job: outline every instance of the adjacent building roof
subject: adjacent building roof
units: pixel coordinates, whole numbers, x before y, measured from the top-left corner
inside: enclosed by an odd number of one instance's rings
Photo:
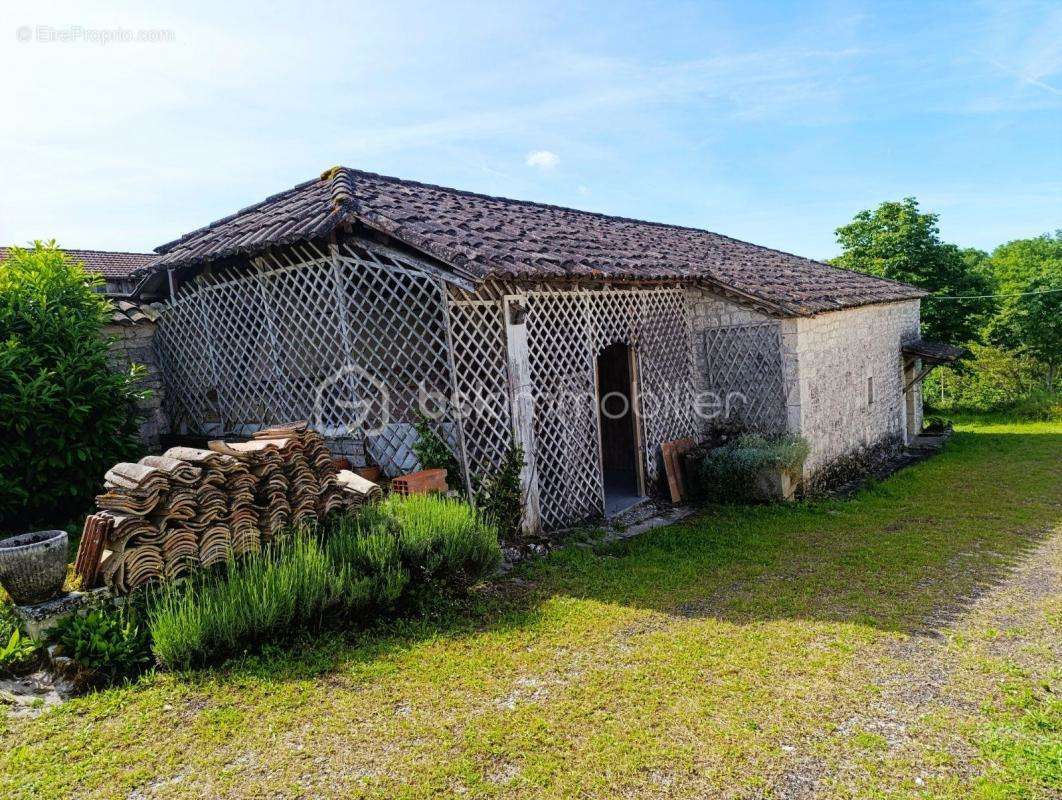
[[[62,249],[69,259],[83,262],[87,271],[100,274],[106,279],[120,280],[130,278],[135,271],[143,269],[158,256],[152,253],[142,253],[73,249]],[[10,248],[6,247],[0,247],[0,262],[6,259]]]
[[[188,266],[237,255],[252,255],[271,247],[328,235],[344,223],[362,223],[475,278],[528,279],[680,280],[705,282],[764,303],[788,313],[806,315],[853,306],[917,298],[926,294],[915,287],[833,267],[827,264],[698,229],[636,220],[524,201],[499,198],[339,167],[157,248],[158,258],[142,274],[166,267]]]

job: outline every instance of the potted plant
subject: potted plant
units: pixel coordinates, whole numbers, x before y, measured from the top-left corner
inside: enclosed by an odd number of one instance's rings
[[[0,541],[0,582],[16,604],[23,605],[38,604],[50,599],[59,593],[66,575],[68,548],[68,534],[62,530],[46,530],[23,534]]]
[[[714,502],[732,503],[765,502],[793,499],[800,484],[802,467],[810,449],[805,440],[797,436],[785,436],[770,438],[755,434],[744,434],[720,446],[703,451],[696,472],[700,498]]]

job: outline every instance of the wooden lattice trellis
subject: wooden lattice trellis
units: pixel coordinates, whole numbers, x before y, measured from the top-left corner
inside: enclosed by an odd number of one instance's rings
[[[555,288],[547,286],[487,286],[474,295],[446,285],[436,269],[387,248],[358,240],[329,247],[300,244],[255,260],[238,271],[215,270],[184,286],[160,317],[156,339],[172,418],[189,430],[206,433],[242,433],[280,421],[309,417],[330,438],[352,437],[363,442],[367,455],[392,475],[415,468],[413,416],[424,402],[442,411],[437,427],[461,458],[467,475],[484,476],[496,470],[515,437],[507,364],[509,357],[503,296],[526,297],[526,361],[533,390],[535,470],[542,523],[555,529],[604,512],[595,378],[597,353],[615,341],[632,345],[637,355],[643,450],[639,455],[650,481],[656,476],[656,449],[661,442],[694,433],[689,322],[686,300],[680,288]]]
[[[714,394],[726,418],[752,430],[768,435],[783,433],[786,429],[785,391],[781,353],[780,327],[777,321],[711,328],[704,332],[707,370],[705,390]]]
[[[320,248],[304,244],[255,260],[251,270],[205,274],[179,292],[160,317],[156,337],[171,417],[193,431],[215,433],[244,432],[284,420],[309,419],[329,438],[361,438],[369,457],[392,476],[415,468],[413,420],[418,403],[441,412],[437,427],[458,453],[465,452],[461,424],[450,403],[454,393],[454,370],[445,288],[439,276],[382,247],[362,243]]]
[[[457,403],[464,432],[469,474],[478,478],[491,474],[498,469],[513,441],[510,397],[506,364],[506,337],[501,300],[480,299],[452,300],[449,307],[451,332],[454,344],[455,381],[457,388]]]
[[[680,289],[611,289],[528,292],[528,353],[535,399],[536,464],[542,519],[546,527],[559,527],[604,513],[604,503],[595,379],[597,354],[612,342],[624,342],[636,349],[641,383],[641,401],[635,403],[644,427],[645,451],[641,454],[650,480],[657,475],[655,450],[662,441],[692,434],[695,428],[692,400],[689,321],[686,301]]]

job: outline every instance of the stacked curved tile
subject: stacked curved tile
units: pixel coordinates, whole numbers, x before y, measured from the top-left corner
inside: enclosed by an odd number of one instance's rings
[[[321,436],[301,422],[261,431],[249,442],[210,441],[208,448],[172,447],[162,456],[146,456],[137,463],[116,464],[106,475],[106,492],[96,499],[101,510],[87,519],[76,568],[86,587],[94,586],[98,576],[114,591],[124,594],[158,577],[177,578],[197,566],[207,567],[257,550],[279,530],[291,522],[312,522],[334,511],[351,509],[380,497],[380,488],[365,481],[354,489],[338,480],[334,461]]]

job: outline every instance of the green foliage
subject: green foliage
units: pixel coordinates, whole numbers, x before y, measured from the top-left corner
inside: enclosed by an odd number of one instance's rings
[[[937,367],[923,382],[923,396],[926,403],[943,410],[970,412],[989,412],[1013,409],[1020,405],[1028,407],[1051,404],[1051,395],[1042,389],[1042,365],[1031,357],[994,346],[970,344],[971,357],[960,365]]]
[[[940,415],[926,415],[923,420],[923,432],[931,434],[939,434],[948,430],[953,425],[950,419]]]
[[[184,669],[213,662],[332,623],[363,623],[401,607],[421,607],[424,596],[461,591],[491,571],[501,558],[496,531],[465,503],[432,496],[392,497],[380,505],[367,507],[355,516],[339,516],[317,532],[302,528],[282,537],[261,552],[247,556],[223,570],[164,586],[148,603],[149,624],[156,657],[165,667]]]
[[[108,313],[108,302],[94,290],[99,278],[88,275],[80,264],[69,263],[54,243],[36,243],[31,250],[13,248],[0,267],[0,441],[0,528],[26,527],[34,522],[65,519],[82,510],[99,486],[99,478],[108,467],[136,453],[137,416],[134,403],[142,396],[134,384],[141,373],[117,374],[108,369],[107,344],[99,335]]]
[[[485,518],[495,525],[501,537],[509,542],[519,538],[521,524],[524,508],[520,480],[520,476],[525,464],[523,450],[520,446],[514,444],[508,450],[498,471],[483,480],[476,493],[476,504]]]
[[[424,414],[418,412],[414,426],[418,435],[418,440],[412,446],[413,452],[417,457],[422,469],[436,469],[441,468],[447,470],[447,479],[448,485],[462,493],[464,492],[464,482],[459,461],[455,455]]]
[[[497,530],[467,503],[428,495],[392,496],[381,505],[379,510],[393,525],[403,566],[410,573],[412,584],[447,589],[464,588],[489,574],[501,560]]]
[[[344,600],[348,612],[384,612],[394,607],[408,586],[410,577],[401,560],[395,522],[375,506],[368,506],[355,516],[339,516],[326,538],[326,549],[333,563],[350,567],[353,572]]]
[[[60,646],[62,656],[72,659],[83,682],[104,686],[135,677],[149,665],[151,660],[146,632],[136,622],[131,607],[126,606],[119,610],[96,608],[84,616],[74,614],[60,621],[50,633],[50,639]]]
[[[297,531],[257,553],[251,554],[231,564],[226,572],[201,573],[183,582],[168,584],[149,602],[148,617],[154,652],[160,663],[171,668],[187,668],[247,650],[305,627],[317,627],[325,612],[341,605],[347,592],[351,605],[359,605],[366,590],[353,570],[332,561],[319,541],[305,529]]]
[[[20,623],[9,604],[2,604],[0,608],[0,675],[12,675],[24,670],[34,663],[38,654],[39,648],[36,642],[23,634]]]
[[[709,450],[702,456],[697,472],[696,493],[699,499],[720,503],[748,503],[760,500],[757,490],[757,475],[762,469],[773,468],[795,471],[800,469],[809,452],[809,445],[802,437],[788,435],[770,440],[758,434],[745,434],[726,444]]]
[[[1000,299],[1000,310],[987,327],[990,341],[1037,359],[1049,368],[1048,389],[1053,386],[1054,371],[1062,362],[1062,230],[1053,235],[1047,234],[1030,239],[1013,241],[996,248],[991,257],[991,264],[1000,293],[1010,295]]]
[[[940,240],[937,214],[920,212],[917,201],[910,197],[898,202],[884,202],[877,209],[858,212],[851,223],[837,229],[836,234],[844,252],[831,262],[841,267],[919,286],[932,294],[951,297],[992,294],[993,287],[984,270],[984,254],[979,251],[964,250]],[[959,343],[979,340],[981,327],[995,309],[992,299],[934,301],[928,298],[922,305],[922,331],[927,339]]]

